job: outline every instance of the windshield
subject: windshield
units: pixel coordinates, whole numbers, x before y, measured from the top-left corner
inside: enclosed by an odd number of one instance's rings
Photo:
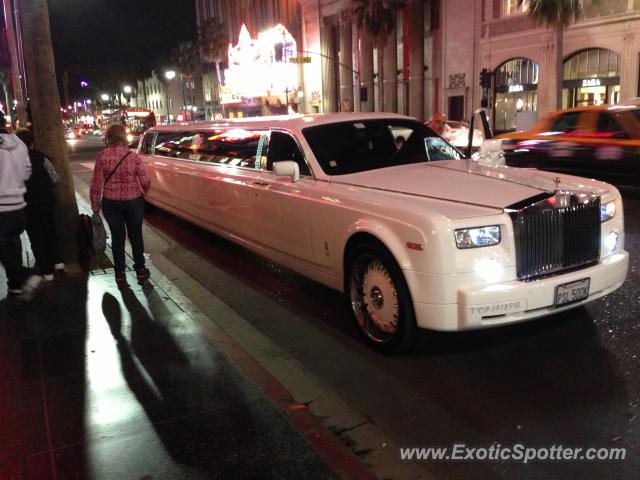
[[[324,172],[329,175],[341,175],[406,164],[443,160],[462,159],[461,153],[437,135],[422,123],[414,120],[394,119],[376,119],[343,122],[307,127],[302,132]]]

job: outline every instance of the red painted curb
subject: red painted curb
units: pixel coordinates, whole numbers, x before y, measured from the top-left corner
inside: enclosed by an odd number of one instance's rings
[[[298,404],[292,402],[291,395],[285,387],[230,337],[218,327],[211,329],[207,329],[207,335],[216,345],[241,371],[249,380],[256,384],[278,409],[287,416],[296,429],[301,433],[314,448],[323,460],[339,475],[344,479],[363,480],[377,480],[376,476],[323,425],[315,418],[307,408],[296,408]]]

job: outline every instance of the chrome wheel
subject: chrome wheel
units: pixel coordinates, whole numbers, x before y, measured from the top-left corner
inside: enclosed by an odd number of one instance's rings
[[[397,331],[399,315],[398,292],[389,270],[379,259],[371,255],[363,255],[356,259],[351,270],[350,293],[351,304],[358,324],[366,336],[375,343],[384,343],[393,338]]]

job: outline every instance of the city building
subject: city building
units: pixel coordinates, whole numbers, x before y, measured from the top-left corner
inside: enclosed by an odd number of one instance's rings
[[[556,32],[535,23],[528,17],[526,4],[521,9],[515,0],[477,0],[481,5],[479,30],[476,19],[474,30],[479,31],[477,45],[480,52],[479,68],[487,68],[493,72],[491,107],[494,127],[498,131],[514,130],[519,112],[534,112],[534,116],[541,117],[556,109]],[[640,2],[629,0],[608,0],[595,3],[584,1],[584,14],[581,19],[564,30],[562,41],[563,71],[562,87],[562,108],[603,104],[614,104],[639,95],[638,75],[640,48],[640,36],[636,33],[640,27]],[[447,15],[447,28],[460,30],[464,28],[458,24],[458,19]],[[468,1],[450,0],[445,8],[455,10]],[[475,96],[480,95],[478,82],[474,81]]]
[[[268,1],[196,0],[198,23],[214,15],[224,20],[232,47],[239,45],[243,23],[251,40],[257,42],[261,33],[281,23],[296,41],[297,53],[286,61],[297,64],[295,97],[279,95],[281,103],[294,106],[301,112],[368,111],[398,112],[424,119],[439,110],[453,120],[467,120],[482,103],[483,92],[478,80],[481,70],[486,68],[490,74],[487,104],[494,129],[499,132],[512,130],[556,109],[556,31],[537,24],[528,16],[528,5],[518,6],[517,0],[409,0],[396,10],[396,28],[381,44],[357,28],[354,10],[361,2],[354,0],[274,0]],[[562,89],[562,108],[605,103],[613,104],[640,95],[638,81],[640,38],[635,32],[640,26],[640,2],[632,0],[609,0],[605,2],[584,2],[584,16],[564,30],[562,44],[563,72]],[[211,71],[204,74],[205,98],[209,115],[221,110],[215,74]],[[253,115],[266,113],[263,103],[229,104],[228,113]],[[234,91],[235,86],[223,80],[223,89]],[[267,98],[274,92],[264,92],[262,97]]]
[[[170,123],[178,121],[199,120],[204,119],[204,91],[202,81],[202,75],[200,71],[191,77],[186,77],[173,70],[168,70],[161,72],[153,71],[151,76],[143,80],[138,80],[134,95],[131,100],[130,105],[136,107],[148,108],[154,111],[158,123]]]
[[[395,11],[397,18],[396,28],[381,45],[356,29],[352,0],[272,0],[268,1],[196,0],[198,24],[213,16],[220,18],[227,24],[230,44],[239,44],[243,23],[252,39],[280,24],[291,34],[297,45],[296,58],[286,58],[288,62],[297,65],[296,80],[298,84],[295,91],[277,92],[275,101],[303,112],[362,111],[396,111],[423,118],[434,109],[441,109],[439,91],[441,70],[439,48],[440,0],[413,0]],[[274,105],[273,92],[263,92],[260,109],[255,101],[244,100],[249,104],[229,104],[228,113],[256,114],[265,112],[264,104]],[[213,71],[205,74],[204,84],[213,92],[215,82]],[[205,98],[211,98],[208,112],[219,111],[214,96],[205,94]],[[233,90],[236,86],[223,80],[224,87]]]

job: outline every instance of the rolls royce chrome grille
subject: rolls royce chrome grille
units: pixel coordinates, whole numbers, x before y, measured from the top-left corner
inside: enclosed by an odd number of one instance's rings
[[[556,273],[565,270],[583,267],[598,262],[600,247],[600,200],[598,196],[589,194],[563,193],[530,199],[528,205],[522,203],[508,208],[513,222],[518,278],[528,280]]]

